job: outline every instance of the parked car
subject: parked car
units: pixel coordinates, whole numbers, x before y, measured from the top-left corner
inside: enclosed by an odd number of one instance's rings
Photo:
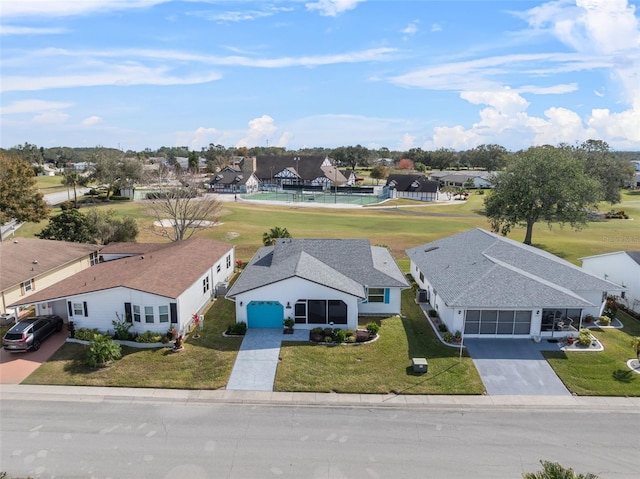
[[[31,350],[36,351],[40,348],[41,343],[48,337],[55,332],[61,331],[63,327],[63,320],[60,316],[54,315],[34,317],[22,320],[8,330],[3,339],[3,348],[8,351],[15,352]]]
[[[0,324],[3,325],[9,324],[15,322],[16,318],[16,317],[15,313],[2,313],[4,314],[0,314]]]

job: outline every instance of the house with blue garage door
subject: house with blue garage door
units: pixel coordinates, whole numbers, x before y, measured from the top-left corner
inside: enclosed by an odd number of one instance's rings
[[[409,287],[408,282],[387,248],[370,245],[367,239],[295,239],[276,239],[275,245],[260,248],[225,296],[236,303],[236,322],[246,322],[249,328],[282,328],[284,319],[291,318],[295,320],[296,328],[309,329],[320,326],[357,329],[358,315],[373,315],[388,316],[400,314],[401,304],[401,291]]]

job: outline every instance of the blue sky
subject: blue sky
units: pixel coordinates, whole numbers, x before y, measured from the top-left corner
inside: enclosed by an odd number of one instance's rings
[[[640,151],[640,0],[465,1],[399,0],[200,1],[136,0],[3,0],[0,9],[0,146],[6,148],[27,142],[41,146],[102,146],[138,150],[178,145],[198,150],[212,143],[233,146],[333,147],[360,144],[369,148],[387,147],[392,150],[450,148],[461,150],[493,142],[515,150],[538,144],[575,143],[591,138],[605,140],[615,149]]]

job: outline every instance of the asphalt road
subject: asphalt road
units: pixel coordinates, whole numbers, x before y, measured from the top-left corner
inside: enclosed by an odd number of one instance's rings
[[[541,459],[557,461],[578,471],[595,473],[604,479],[636,479],[640,470],[637,426],[640,422],[640,410],[596,406],[580,409],[564,406],[534,407],[500,406],[345,407],[341,406],[257,405],[175,401],[165,397],[154,400],[138,397],[114,396],[106,400],[93,401],[91,397],[57,400],[26,398],[4,398],[0,406],[0,471],[8,471],[9,477],[174,478],[235,478],[242,479],[280,477],[291,478],[520,478],[522,473],[539,470]]]

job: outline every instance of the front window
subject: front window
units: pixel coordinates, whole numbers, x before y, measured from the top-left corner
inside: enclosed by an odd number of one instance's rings
[[[161,323],[165,323],[169,322],[169,313],[168,306],[159,306],[159,322]]]
[[[384,303],[385,299],[385,292],[384,288],[370,288],[368,291],[368,302],[373,303]]]
[[[135,322],[141,322],[141,309],[139,305],[134,305],[132,306],[133,312],[133,318]]]
[[[73,303],[73,312],[74,316],[82,316],[84,315],[84,311],[83,304],[81,303]]]
[[[151,306],[146,306],[144,307],[145,315],[145,322],[148,323],[154,323],[154,314],[153,307]]]
[[[226,258],[226,266],[228,270],[231,266],[231,255],[228,255]]]
[[[202,282],[203,288],[203,293],[206,293],[208,290],[209,292],[209,278],[208,276],[204,278]]]

